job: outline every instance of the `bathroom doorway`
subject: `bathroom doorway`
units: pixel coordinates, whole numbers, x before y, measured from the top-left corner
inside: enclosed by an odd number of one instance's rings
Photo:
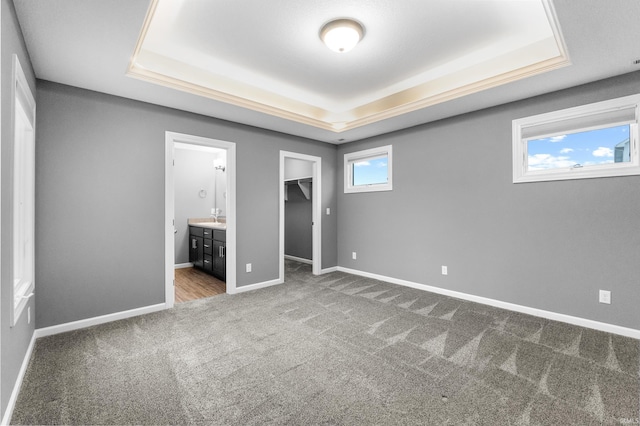
[[[226,150],[214,147],[174,142],[174,208],[175,229],[174,233],[175,249],[175,303],[179,303],[222,294],[226,292],[224,260],[223,252],[226,228]],[[219,242],[213,239],[214,233],[223,238],[218,238]],[[217,246],[217,251],[212,250],[215,242]],[[217,269],[213,269],[213,264],[220,265]]]
[[[165,145],[165,209],[165,298],[167,307],[172,307],[176,303],[226,292],[234,294],[236,281],[235,266],[236,242],[235,223],[235,143],[170,132],[166,132]],[[218,269],[213,269],[214,261]]]

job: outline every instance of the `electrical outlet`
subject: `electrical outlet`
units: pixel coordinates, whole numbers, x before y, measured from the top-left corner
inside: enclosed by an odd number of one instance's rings
[[[27,310],[28,325],[29,323],[30,325],[31,320],[30,307],[30,305]]]
[[[352,259],[355,260],[357,259],[357,254],[356,252],[352,252]]]
[[[611,291],[605,290],[599,290],[599,302],[605,304],[611,304]]]
[[[252,265],[251,263],[247,263],[246,266],[246,271],[247,273],[251,273],[252,271]]]
[[[448,267],[444,265],[441,266],[441,271],[442,275],[448,275]]]
[[[330,208],[326,208],[326,215],[330,215]]]

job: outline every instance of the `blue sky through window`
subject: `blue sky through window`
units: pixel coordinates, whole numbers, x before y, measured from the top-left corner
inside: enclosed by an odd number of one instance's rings
[[[388,181],[388,158],[386,157],[381,157],[359,161],[355,161],[353,164],[353,186],[376,184],[386,184]]]
[[[542,170],[560,168],[569,168],[579,165],[584,167],[623,161],[630,162],[628,143],[630,135],[630,125],[625,125],[575,133],[569,133],[541,139],[529,140],[527,144],[528,160],[528,170]],[[616,157],[616,145],[618,152],[618,157]]]

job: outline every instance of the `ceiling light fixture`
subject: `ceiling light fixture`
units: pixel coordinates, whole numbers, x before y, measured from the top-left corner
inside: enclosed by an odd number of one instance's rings
[[[320,32],[320,38],[328,48],[336,52],[342,53],[347,52],[354,48],[363,37],[364,35],[364,29],[362,25],[354,20],[350,19],[338,19],[329,22],[324,25]]]

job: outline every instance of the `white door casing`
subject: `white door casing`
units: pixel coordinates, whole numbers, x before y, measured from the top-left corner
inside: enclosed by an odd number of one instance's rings
[[[285,185],[285,160],[288,158],[308,161],[313,164],[312,184],[312,263],[313,261],[312,272],[315,275],[320,275],[322,267],[321,255],[322,249],[321,233],[322,205],[322,174],[321,157],[285,151],[280,151],[280,168],[279,191],[279,204],[280,208],[279,215],[279,280],[284,283],[284,255],[285,217],[284,213],[285,203],[284,187]]]
[[[175,256],[174,237],[175,192],[174,175],[174,143],[184,143],[222,149],[226,151],[227,194],[226,201],[226,221],[227,225],[226,232],[226,292],[230,294],[236,293],[236,143],[167,131],[165,135],[165,302],[166,308],[172,308],[175,302],[174,273]]]

